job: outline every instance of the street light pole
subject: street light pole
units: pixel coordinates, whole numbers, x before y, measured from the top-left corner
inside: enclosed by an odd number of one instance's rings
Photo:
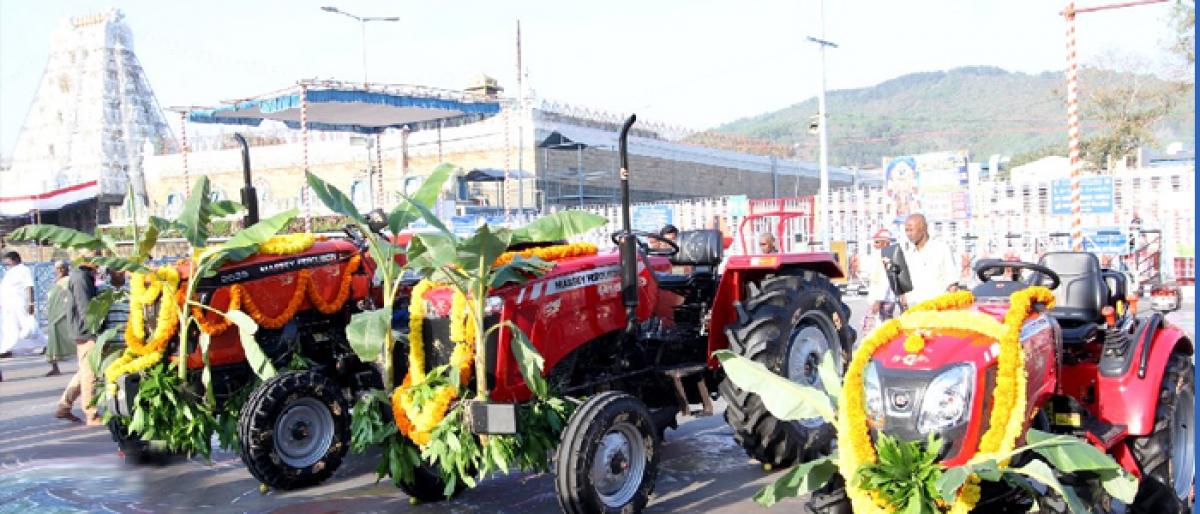
[[[366,24],[372,21],[399,22],[399,17],[362,17],[341,10],[336,7],[330,6],[322,6],[321,10],[327,12],[344,15],[359,22],[361,34],[361,47],[364,84],[368,83],[367,62]]]
[[[819,17],[821,21],[821,37],[817,38],[810,36],[806,38],[819,46],[820,57],[818,106],[819,152],[819,191],[816,203],[818,207],[815,220],[819,229],[822,243],[826,252],[831,248],[828,205],[829,187],[828,164],[827,121],[825,91],[826,87],[825,74],[825,51],[826,47],[838,48],[835,43],[825,40],[825,31],[823,9],[823,0],[819,4]]]

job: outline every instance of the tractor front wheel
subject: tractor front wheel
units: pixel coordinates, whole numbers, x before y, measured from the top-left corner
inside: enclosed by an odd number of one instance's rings
[[[561,509],[566,514],[622,513],[640,512],[645,506],[653,489],[657,473],[658,453],[657,429],[644,403],[629,394],[609,390],[594,396],[577,409],[570,419],[557,451],[555,461],[555,487]]]
[[[1178,352],[1170,356],[1160,390],[1152,433],[1144,437],[1133,438],[1128,446],[1142,469],[1143,477],[1133,508],[1134,512],[1191,512],[1194,501],[1191,495],[1195,476],[1194,444],[1195,440],[1194,413],[1195,403],[1194,380],[1194,366],[1190,355]],[[1177,503],[1175,510],[1166,506],[1170,503]]]
[[[318,484],[327,479],[339,466],[349,447],[349,408],[337,385],[325,375],[311,371],[294,371],[278,375],[263,383],[249,398],[240,412],[238,428],[242,459],[254,477],[271,488],[289,490]]]
[[[817,367],[827,355],[831,356],[840,376],[848,362],[855,335],[849,324],[850,310],[842,303],[838,289],[824,276],[810,271],[765,277],[756,287],[752,285],[745,301],[736,303],[737,320],[726,329],[731,351],[760,363],[776,374],[805,385],[822,388]],[[775,467],[788,467],[797,461],[828,452],[835,434],[832,426],[819,419],[784,422],[771,415],[757,395],[739,388],[727,378],[718,386],[721,396],[728,402],[724,417],[733,430],[735,441],[754,459]]]

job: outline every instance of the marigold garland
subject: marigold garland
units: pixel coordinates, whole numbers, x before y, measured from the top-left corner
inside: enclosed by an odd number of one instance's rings
[[[921,352],[925,345],[925,340],[919,332],[914,331],[907,336],[904,341],[904,348],[907,353],[912,354],[916,354]]]
[[[232,288],[232,292],[241,298],[243,310],[262,327],[270,329],[282,328],[289,320],[293,318],[302,305],[307,293],[310,276],[307,270],[302,270],[295,275],[295,285],[292,295],[284,309],[278,314],[274,316],[268,316],[255,304],[252,298],[241,284],[235,284]]]
[[[562,245],[557,245],[531,248],[519,251],[510,251],[502,254],[493,262],[493,269],[509,263],[517,256],[529,259],[535,257],[545,261],[552,262],[564,259],[594,255],[599,251],[595,244],[584,242],[578,242]]]
[[[276,235],[259,245],[257,254],[276,255],[288,255],[302,252],[313,246],[317,239],[312,233],[298,233],[296,234]]]
[[[413,387],[425,381],[425,364],[423,327],[426,311],[424,295],[429,291],[442,285],[424,279],[414,287],[410,301],[409,316],[410,317],[408,371],[402,383],[393,391],[392,400],[393,416],[400,432],[422,448],[428,444],[433,430],[446,414],[450,405],[458,396],[458,388],[449,384],[438,386],[434,391],[433,396],[421,405],[416,405],[412,392]],[[455,343],[450,359],[451,372],[459,373],[459,384],[465,384],[470,378],[474,356],[475,330],[475,320],[470,311],[466,296],[455,290],[452,296],[450,319],[450,340]]]
[[[1026,419],[1026,382],[1024,355],[1020,340],[1020,328],[1036,302],[1051,308],[1054,302],[1053,294],[1045,287],[1031,287],[1012,294],[1002,326],[984,314],[972,311],[938,312],[968,308],[975,300],[969,291],[950,293],[915,306],[897,319],[888,320],[867,337],[853,355],[845,379],[843,394],[839,399],[838,440],[847,442],[838,464],[841,475],[847,478],[847,493],[855,512],[895,512],[896,508],[877,492],[858,489],[853,480],[861,466],[875,463],[877,458],[870,436],[865,407],[863,373],[874,352],[908,330],[910,334],[904,344],[906,352],[915,353],[916,342],[909,342],[917,330],[944,328],[970,330],[997,339],[1001,348],[997,364],[998,369],[989,428],[981,438],[978,450],[971,462],[981,462],[1012,451],[1023,430]],[[956,500],[949,508],[950,514],[967,514],[980,499],[979,477],[973,476],[960,489]],[[1000,459],[999,466],[1006,467],[1008,459]],[[993,323],[983,322],[986,317]]]

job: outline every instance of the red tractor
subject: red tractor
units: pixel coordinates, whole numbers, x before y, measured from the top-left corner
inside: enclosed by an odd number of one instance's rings
[[[981,282],[973,291],[973,304],[965,307],[967,314],[981,313],[1003,323],[1013,294],[1039,284],[1054,291],[1053,309],[1037,302],[1021,323],[1019,340],[1026,376],[1024,429],[1079,436],[1106,453],[1141,482],[1130,512],[1190,512],[1195,473],[1194,448],[1194,347],[1189,337],[1157,311],[1140,317],[1126,303],[1126,277],[1121,273],[1101,268],[1098,258],[1091,253],[1056,252],[1043,255],[1039,264],[994,260],[980,261],[975,270]],[[872,439],[883,433],[902,441],[922,441],[935,434],[945,441],[938,459],[946,466],[965,465],[979,450],[982,434],[988,429],[996,396],[979,392],[995,390],[1001,350],[998,341],[962,327],[941,327],[926,332],[923,349],[912,352],[902,334],[874,349],[864,375],[864,401]],[[1026,508],[1036,501],[1041,508],[1062,509],[1062,505],[1001,482],[984,482],[978,511],[987,512]],[[1091,507],[1103,507],[1108,501],[1095,476],[1064,477]],[[850,511],[842,489],[827,489],[813,499],[818,510]],[[1033,458],[1033,452],[1024,452],[1017,459]],[[1025,279],[1010,275],[1018,269]]]
[[[559,503],[565,512],[637,512],[647,503],[657,472],[659,443],[666,428],[675,428],[677,415],[709,415],[718,389],[731,403],[726,415],[740,444],[752,455],[768,462],[787,464],[803,449],[826,448],[832,429],[819,423],[783,423],[771,416],[756,397],[726,382],[712,352],[731,347],[787,376],[811,384],[817,381],[817,366],[828,353],[841,363],[856,338],[848,323],[850,314],[829,278],[842,275],[833,255],[825,253],[786,253],[730,257],[723,262],[723,238],[718,230],[684,231],[676,241],[630,229],[628,179],[627,134],[636,118],[630,117],[620,135],[623,228],[611,236],[620,251],[560,260],[551,271],[525,284],[500,287],[489,292],[487,326],[512,321],[524,331],[545,360],[544,376],[563,395],[589,398],[576,409],[562,435],[554,465]],[[487,378],[492,402],[519,403],[532,398],[510,349],[509,330],[497,330],[489,337]],[[423,335],[426,359],[434,366],[449,362],[449,349],[437,344],[449,331],[447,300],[430,291]],[[441,499],[443,486],[432,476],[404,488],[420,499]],[[671,274],[672,266],[689,270],[686,274]]]
[[[226,263],[214,276],[203,278],[196,288],[199,302],[219,311],[239,309],[249,314],[260,324],[254,339],[279,370],[294,362],[307,362],[307,369],[282,372],[250,391],[255,376],[246,360],[237,327],[205,328],[212,338],[209,348],[213,390],[219,408],[231,401],[244,401],[238,417],[237,434],[242,458],[255,479],[272,488],[293,489],[321,483],[337,469],[350,446],[350,411],[356,393],[384,386],[378,367],[360,361],[345,338],[352,313],[382,305],[382,289],[371,281],[376,269],[364,238],[350,225],[346,239],[318,239],[309,247],[288,255],[256,254],[242,261]],[[126,455],[141,461],[164,457],[124,425],[119,416],[109,419],[110,433]],[[126,418],[131,417],[142,374],[126,374],[117,379],[117,390],[107,405],[110,411]],[[189,385],[202,392],[200,375],[204,365],[198,342],[201,330],[193,326],[189,335]],[[248,148],[241,137],[248,212],[246,227],[258,221],[250,175]],[[160,305],[157,301],[143,307],[146,334],[155,333]],[[164,355],[173,360],[177,354],[177,337],[169,338]],[[175,264],[181,279],[180,289],[189,278],[186,260]],[[372,230],[380,231],[386,223],[373,213]],[[403,234],[393,237],[396,244],[406,244],[411,236]],[[393,326],[405,326],[401,311]],[[220,318],[197,311],[212,323]],[[399,295],[406,295],[409,287],[402,287]],[[407,306],[407,297],[398,303]],[[403,254],[396,260],[403,265]]]

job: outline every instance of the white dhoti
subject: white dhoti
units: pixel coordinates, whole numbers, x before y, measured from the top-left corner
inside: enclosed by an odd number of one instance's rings
[[[35,353],[46,346],[46,338],[39,328],[36,317],[28,312],[30,297],[29,291],[34,285],[31,271],[26,265],[19,264],[6,271],[3,279],[0,283],[0,353],[11,352],[15,354]]]

